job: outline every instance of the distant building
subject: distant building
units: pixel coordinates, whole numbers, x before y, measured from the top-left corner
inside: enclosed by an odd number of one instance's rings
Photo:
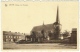
[[[3,31],[3,42],[15,42],[19,40],[25,39],[25,38],[24,34],[17,32],[19,33],[15,32],[7,31]]]
[[[30,35],[26,35],[25,38],[26,41],[31,41],[31,36]]]
[[[59,16],[58,12],[59,14],[58,9],[57,7],[57,11],[56,22],[52,23],[54,24],[49,24],[45,25],[43,21],[43,25],[33,27],[32,32],[31,30],[32,34],[30,35],[35,34],[33,36],[35,37],[32,37],[33,41],[36,40],[36,36],[38,41],[39,38],[39,41],[41,37],[42,40],[46,40],[44,39],[48,40],[59,39],[61,29],[61,25],[59,20]]]
[[[71,43],[77,43],[77,28],[73,28],[72,30],[71,37]]]

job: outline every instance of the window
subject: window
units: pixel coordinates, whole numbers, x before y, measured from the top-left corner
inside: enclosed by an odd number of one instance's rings
[[[12,36],[11,37],[12,39]]]
[[[13,39],[10,40],[13,42]]]
[[[9,37],[10,39],[10,36]]]
[[[19,38],[21,38],[20,35]]]
[[[8,38],[8,36],[5,37]]]
[[[16,38],[16,36],[13,37]]]
[[[19,38],[19,36],[16,37]]]
[[[6,39],[6,42],[8,42],[8,39]]]

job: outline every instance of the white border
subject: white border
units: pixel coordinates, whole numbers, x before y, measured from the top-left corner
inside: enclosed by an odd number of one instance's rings
[[[0,39],[1,37],[0,42],[0,52],[3,52],[1,51],[6,52],[53,52],[53,50],[51,49],[48,50],[44,49],[43,50],[37,49],[31,50],[33,49],[29,50],[31,49],[27,50],[29,49],[24,50],[26,49],[22,50],[2,50],[2,38],[1,25],[1,0],[0,1]],[[54,52],[79,52],[80,50],[80,44],[79,46],[79,50],[75,51],[77,50],[54,50]],[[79,1],[79,28],[80,26],[80,0]],[[80,27],[79,29],[79,38],[80,36]],[[79,41],[79,45],[80,43],[80,38],[78,39]]]

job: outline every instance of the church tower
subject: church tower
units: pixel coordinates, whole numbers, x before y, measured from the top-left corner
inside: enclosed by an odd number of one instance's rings
[[[42,28],[41,32],[43,36],[42,35],[44,41],[45,37],[45,29],[44,20],[43,22]]]
[[[60,29],[61,26],[59,18],[59,8],[57,6],[57,13],[56,18],[56,22],[53,23],[54,33],[53,32],[54,36],[54,39],[59,39],[60,33],[61,27]]]

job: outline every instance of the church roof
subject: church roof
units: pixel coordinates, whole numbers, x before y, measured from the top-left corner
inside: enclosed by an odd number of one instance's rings
[[[44,26],[42,25],[33,27],[32,31],[39,31],[43,30],[43,29],[47,31],[48,30],[52,30],[53,28],[53,24],[49,24],[45,25]]]

